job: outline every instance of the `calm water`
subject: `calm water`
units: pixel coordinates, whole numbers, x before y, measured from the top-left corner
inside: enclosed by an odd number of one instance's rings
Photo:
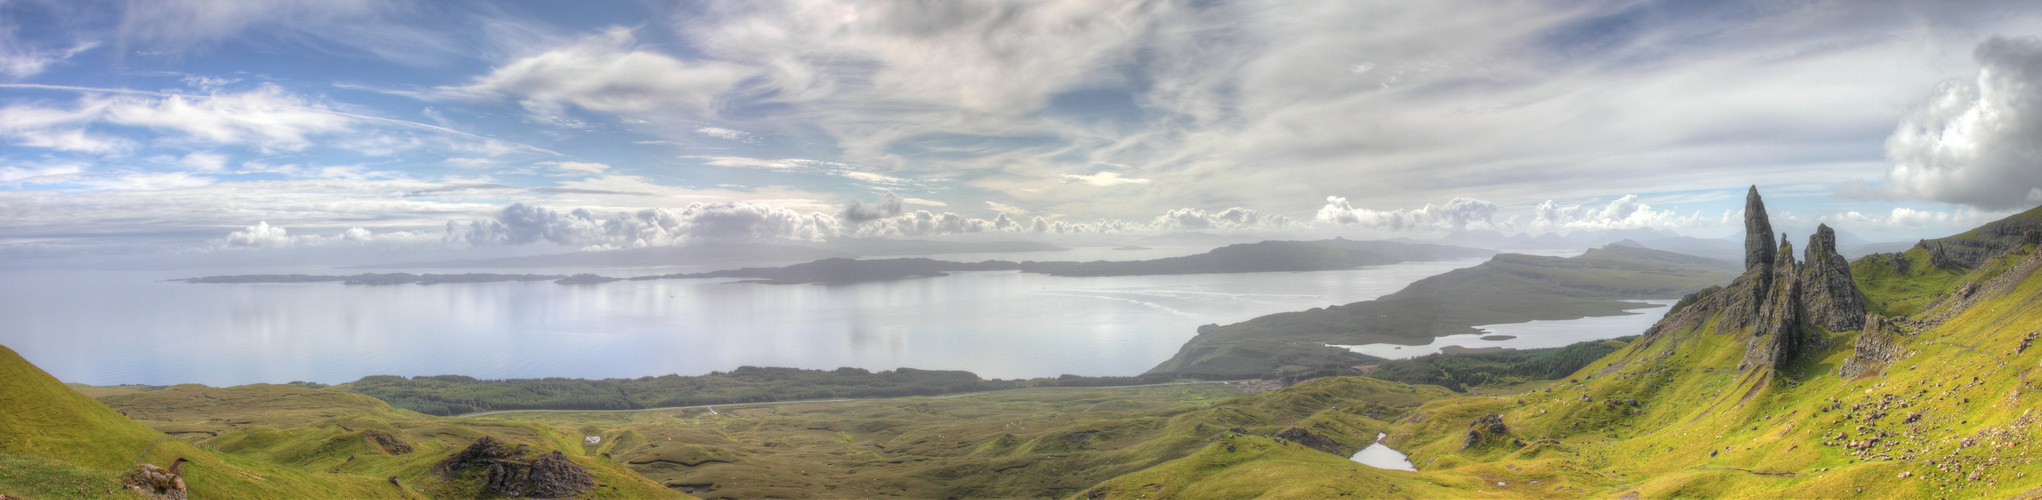
[[[1466,260],[1327,272],[1073,278],[1002,272],[962,273],[945,277],[831,286],[728,284],[723,280],[668,280],[565,286],[548,282],[351,287],[334,283],[226,285],[189,285],[155,280],[213,274],[295,273],[352,274],[319,269],[149,272],[14,270],[0,272],[0,341],[64,381],[104,384],[126,383],[231,385],[299,380],[339,383],[374,374],[413,375],[463,374],[484,378],[573,377],[597,378],[704,373],[747,365],[829,369],[846,366],[880,370],[902,367],[969,370],[988,378],[1138,374],[1170,357],[1200,324],[1239,322],[1259,315],[1373,299],[1421,278],[1481,262]]]
[[[1447,346],[1476,347],[1502,347],[1516,349],[1530,349],[1560,347],[1584,341],[1614,338],[1641,334],[1663,317],[1668,309],[1677,300],[1637,300],[1641,308],[1631,310],[1634,314],[1549,321],[1537,320],[1529,322],[1476,326],[1485,333],[1444,336],[1436,338],[1431,344],[1416,346],[1404,346],[1393,344],[1377,344],[1342,346],[1352,351],[1390,359],[1399,359],[1435,354]],[[1514,336],[1517,338],[1500,340],[1481,340],[1489,336]]]
[[[1377,440],[1369,446],[1357,452],[1351,456],[1351,460],[1373,467],[1381,469],[1416,471],[1415,465],[1409,461],[1406,455],[1385,445],[1382,441],[1386,434],[1379,433]]]

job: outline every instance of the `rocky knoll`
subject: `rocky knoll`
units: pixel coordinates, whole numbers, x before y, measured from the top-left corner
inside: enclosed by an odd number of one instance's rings
[[[551,498],[578,496],[594,486],[594,477],[583,467],[570,461],[557,451],[533,457],[534,453],[525,445],[513,446],[490,437],[483,437],[468,447],[435,465],[432,470],[445,480],[455,480],[480,475],[485,489],[496,494],[512,497]]]

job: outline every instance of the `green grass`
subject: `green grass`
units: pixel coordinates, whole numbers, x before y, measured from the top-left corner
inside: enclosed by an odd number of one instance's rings
[[[30,455],[0,454],[0,492],[13,497],[52,500],[73,499],[146,498],[116,485],[119,474],[110,471],[80,467],[50,458]]]
[[[518,413],[481,417],[489,420],[583,427],[585,432],[606,437],[603,445],[590,452],[630,464],[633,469],[664,484],[711,490],[703,496],[743,498],[773,497],[1030,498],[1066,496],[1105,480],[1195,453],[1239,427],[1258,435],[1269,435],[1297,425],[1358,450],[1389,424],[1368,415],[1390,418],[1425,401],[1453,394],[1438,387],[1414,387],[1360,377],[1306,382],[1289,391],[1248,394],[1218,383],[1129,388],[1035,388],[959,397],[915,397],[844,402],[718,408],[714,416],[705,409],[663,410],[622,413]]]
[[[1343,493],[1381,497],[1390,483],[1412,498],[1536,497],[1757,498],[2032,498],[2042,491],[2042,365],[2042,344],[2021,351],[2019,342],[2042,327],[2042,279],[2034,276],[2042,261],[2031,247],[1980,262],[1978,270],[1953,276],[1939,271],[1859,276],[1882,290],[1867,294],[1890,299],[1896,291],[1930,297],[1909,306],[1914,319],[1945,318],[1939,326],[1903,338],[1912,355],[1869,375],[1841,380],[1835,369],[1853,354],[1857,332],[1811,331],[1828,342],[1781,369],[1736,370],[1751,331],[1724,327],[1717,313],[1691,317],[1602,358],[1549,387],[1504,395],[1435,399],[1389,424],[1387,443],[1407,453],[1422,472],[1350,470],[1331,455],[1263,450],[1222,453],[1218,443],[1188,457],[1103,483],[1097,489],[1110,498],[1321,498]],[[1470,421],[1491,413],[1502,415],[1510,437],[1463,449]],[[1870,452],[1856,452],[1845,444],[1880,437]],[[1960,291],[1978,285],[1968,300]]]

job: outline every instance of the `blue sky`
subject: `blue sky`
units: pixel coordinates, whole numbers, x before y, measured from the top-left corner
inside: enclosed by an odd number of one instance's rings
[[[1311,2],[1147,1],[751,2],[48,1],[0,1],[0,252],[42,254],[347,247],[452,249],[533,245],[594,249],[725,241],[889,237],[1108,238],[1190,230],[1284,237],[1429,237],[1460,228],[1534,233],[1648,227],[1713,238],[1736,232],[1744,187],[1759,185],[1779,227],[1804,228],[1823,222],[1874,241],[1941,236],[2042,204],[2042,4],[2030,2]]]

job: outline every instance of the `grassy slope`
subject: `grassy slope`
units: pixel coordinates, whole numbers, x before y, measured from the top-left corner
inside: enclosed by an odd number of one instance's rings
[[[1736,371],[1749,332],[1719,328],[1718,314],[1692,319],[1667,335],[1650,336],[1579,371],[1569,382],[1546,390],[1502,397],[1436,399],[1395,424],[1388,443],[1408,453],[1423,472],[1374,471],[1342,480],[1337,457],[1306,455],[1199,464],[1217,453],[1211,446],[1192,457],[1102,484],[1110,498],[1196,497],[1219,484],[1207,479],[1259,468],[1254,480],[1264,484],[1339,484],[1361,493],[1378,492],[1385,481],[1401,485],[1417,497],[1477,497],[1503,492],[1513,497],[1568,497],[1637,494],[1644,498],[1832,498],[2035,497],[2042,494],[2037,392],[2042,390],[2042,345],[2016,353],[2023,337],[2042,328],[2042,280],[2031,275],[2042,260],[2031,247],[1987,263],[1979,271],[1955,278],[1932,272],[1858,278],[1875,303],[1921,294],[1934,300],[1969,283],[1985,282],[2021,264],[2018,287],[1984,295],[1966,309],[1952,299],[1918,312],[1916,319],[1948,314],[1949,320],[1912,338],[1905,347],[1916,352],[1879,373],[1844,381],[1834,369],[1852,354],[1856,332],[1816,332],[1830,338],[1827,348],[1806,355],[1783,370]],[[1500,414],[1523,445],[1497,440],[1462,449],[1469,422],[1488,412]],[[1259,492],[1272,497],[1313,498],[1318,492],[1273,488]],[[1855,454],[1845,444],[1880,437],[1870,451]],[[1453,489],[1420,491],[1428,483]],[[1636,399],[1639,406],[1609,403]]]
[[[719,408],[717,415],[701,409],[608,413],[520,413],[483,417],[492,420],[574,426],[606,438],[596,453],[631,463],[634,469],[665,484],[715,498],[782,497],[1033,498],[1068,495],[1103,480],[1192,454],[1241,427],[1253,435],[1270,435],[1297,424],[1357,450],[1389,425],[1368,415],[1389,419],[1427,400],[1451,395],[1447,390],[1358,378],[1302,383],[1295,390],[1249,394],[1216,383],[1132,388],[1045,388],[1004,391],[964,397],[904,398],[833,403]]]
[[[1477,325],[1629,314],[1638,304],[1616,299],[1673,298],[1731,279],[1736,273],[1721,261],[1638,248],[1613,245],[1570,258],[1502,254],[1485,263],[1421,280],[1398,292],[1374,300],[1321,309],[1267,315],[1197,336],[1186,344],[1175,357],[1152,369],[1149,373],[1276,373],[1287,366],[1317,369],[1349,362],[1344,349],[1323,347],[1327,344],[1351,345],[1373,343],[1424,344],[1439,336],[1472,333]]]
[[[677,498],[682,496],[634,473],[619,462],[586,456],[578,431],[537,424],[462,421],[395,409],[371,397],[334,390],[267,384],[219,388],[190,384],[148,392],[105,395],[100,401],[129,413],[138,422],[185,439],[176,445],[202,445],[237,459],[268,464],[276,468],[360,478],[387,491],[395,491],[385,480],[394,476],[416,494],[441,498],[466,498],[476,496],[470,484],[441,481],[428,470],[438,462],[485,435],[513,443],[524,444],[541,453],[559,450],[596,476],[598,486],[582,498]],[[392,454],[370,443],[363,434],[371,429],[391,434],[417,449],[409,454]]]
[[[127,419],[106,406],[62,384],[9,349],[0,346],[0,451],[0,455],[35,472],[16,476],[11,473],[0,477],[0,492],[32,496],[64,496],[50,491],[44,481],[56,478],[105,478],[117,476],[137,463],[169,464],[180,456],[193,462],[185,466],[187,484],[194,496],[202,498],[260,498],[399,497],[395,489],[370,477],[317,474],[197,448]]]

